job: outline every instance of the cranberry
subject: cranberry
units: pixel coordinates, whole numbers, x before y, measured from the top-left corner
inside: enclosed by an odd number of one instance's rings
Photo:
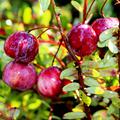
[[[92,27],[86,24],[79,24],[75,26],[74,26],[70,32],[68,34],[69,43],[71,47],[75,53],[77,55],[82,57],[90,55],[95,49],[96,51],[97,45],[97,39],[95,31],[92,29]]]
[[[17,62],[28,63],[32,61],[35,57],[38,52],[38,44],[37,40],[33,35],[26,32],[25,32],[19,31],[21,32],[16,32],[9,36],[6,41],[4,47],[4,49],[7,55],[13,58],[15,58],[15,59]]]
[[[3,74],[3,78],[4,82],[10,86],[12,88],[17,90],[24,91],[29,89],[33,87],[33,86],[36,82],[37,78],[37,75],[34,68],[31,64],[27,64],[27,65],[19,63],[13,62],[11,62],[7,64],[4,69]]]
[[[57,96],[58,96],[62,89],[62,82],[60,78],[60,76],[61,70],[59,68],[55,67],[50,67],[46,69],[45,69],[39,74],[38,79],[37,88],[38,86],[38,92],[44,96],[44,97],[55,98]]]
[[[2,36],[6,35],[6,33],[4,29],[2,28],[0,28],[0,35],[4,35]]]
[[[113,27],[117,27],[119,24],[119,22],[117,18],[113,18],[111,17],[109,18],[100,18],[96,20],[92,23],[92,27],[96,33],[99,38],[99,35],[104,31],[108,29]]]

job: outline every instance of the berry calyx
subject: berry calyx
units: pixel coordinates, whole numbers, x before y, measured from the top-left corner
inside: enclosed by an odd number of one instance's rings
[[[61,70],[59,68],[55,67],[50,67],[46,69],[45,69],[39,74],[37,84],[38,92],[44,96],[45,97],[52,98],[56,98],[54,97],[58,96],[62,89],[62,82],[60,78],[60,76]]]
[[[9,36],[5,42],[4,49],[7,55],[13,58],[15,58],[16,63],[17,62],[26,63],[32,62],[30,61],[34,60],[35,57],[38,52],[38,43],[36,37],[31,34],[28,34],[30,33],[19,31],[21,32],[16,32]]]
[[[104,31],[108,29],[113,27],[117,27],[119,24],[119,22],[117,18],[113,18],[112,17],[108,18],[101,18],[97,19],[92,23],[92,27],[96,33],[97,35],[98,38],[99,36],[103,31]],[[99,40],[100,39],[98,39],[98,40]]]
[[[91,54],[92,54],[92,52],[96,50],[97,46],[97,39],[95,31],[92,29],[92,27],[86,24],[79,24],[75,26],[74,26],[68,34],[69,43],[71,47],[75,53],[77,55],[81,57],[87,56]]]
[[[28,64],[27,65],[23,64],[14,62],[11,62],[7,64],[4,69],[3,74],[3,81],[12,88],[20,91],[24,91],[29,89],[33,87],[33,86],[36,82],[37,78],[37,75],[33,66],[34,65]]]

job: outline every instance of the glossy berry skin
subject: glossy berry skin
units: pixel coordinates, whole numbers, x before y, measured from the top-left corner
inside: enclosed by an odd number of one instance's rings
[[[59,68],[55,67],[50,67],[46,69],[45,69],[39,74],[37,84],[38,92],[45,97],[52,98],[56,98],[54,97],[58,96],[62,89],[62,82],[60,78],[60,76],[61,70]]]
[[[119,24],[119,22],[117,18],[113,18],[112,17],[108,18],[100,18],[94,21],[91,26],[92,26],[92,27],[96,33],[99,38],[99,36],[103,31],[104,31],[108,29],[113,27],[117,27]]]
[[[26,32],[19,31],[21,32],[16,32],[9,36],[5,42],[4,49],[7,55],[13,58],[15,58],[16,63],[17,62],[26,63],[32,62],[30,61],[34,60],[35,57],[38,52],[38,44],[37,40],[33,35]]]
[[[71,47],[75,53],[77,55],[82,57],[87,56],[91,54],[92,54],[92,52],[96,50],[97,46],[97,39],[95,31],[92,29],[92,27],[86,24],[79,24],[75,26],[74,26],[68,34],[69,43]]]
[[[20,91],[24,91],[29,89],[33,87],[33,86],[36,82],[37,78],[37,75],[33,66],[34,65],[28,64],[27,65],[23,64],[14,62],[11,62],[7,64],[4,69],[3,74],[3,81],[12,88]]]

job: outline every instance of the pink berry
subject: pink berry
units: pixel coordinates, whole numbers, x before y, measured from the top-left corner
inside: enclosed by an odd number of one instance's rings
[[[92,29],[92,27],[86,24],[79,24],[75,26],[74,26],[68,34],[69,43],[71,47],[75,53],[77,55],[82,57],[87,56],[91,54],[92,54],[92,52],[96,50],[97,46],[97,39],[95,31]]]
[[[4,69],[3,74],[3,81],[7,84],[12,88],[17,90],[24,91],[29,89],[33,87],[33,86],[36,82],[37,78],[37,75],[33,66],[34,65],[28,64],[27,65],[23,64],[14,62],[11,62],[7,64]]]
[[[113,18],[111,17],[109,18],[100,18],[96,20],[92,23],[92,27],[96,33],[99,38],[99,35],[104,31],[108,29],[113,27],[117,27],[119,24],[119,22],[117,18]]]
[[[44,96],[45,97],[53,98],[57,96],[58,96],[61,91],[62,87],[62,80],[61,82],[60,76],[61,70],[59,68],[55,67],[50,67],[46,69],[45,69],[39,74],[38,79],[37,85],[38,89],[38,92]]]
[[[13,58],[15,58],[15,61],[24,63],[28,63],[32,61],[32,59],[33,61],[35,57],[38,52],[38,44],[37,40],[33,35],[26,32],[25,32],[19,31],[21,32],[16,32],[9,36],[6,41],[4,47],[4,49],[7,55]]]

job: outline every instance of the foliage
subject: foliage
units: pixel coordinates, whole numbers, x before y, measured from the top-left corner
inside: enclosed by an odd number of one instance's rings
[[[33,89],[24,92],[20,92],[12,89],[3,82],[2,77],[3,69],[6,64],[12,60],[12,59],[7,56],[6,55],[3,49],[6,38],[12,33],[18,31],[27,31],[33,28],[40,26],[58,26],[55,18],[53,9],[50,3],[50,0],[0,0],[0,28],[4,28],[6,35],[0,34],[0,119],[4,120],[8,118],[12,118],[14,120],[47,120],[50,114],[51,104],[53,107],[52,116],[54,120],[70,119],[74,119],[76,120],[84,118],[86,119],[86,114],[84,109],[84,105],[89,106],[92,111],[92,120],[116,120],[120,119],[120,100],[119,95],[117,90],[120,90],[117,70],[118,70],[117,58],[117,54],[119,51],[117,47],[117,36],[114,35],[118,33],[118,28],[112,28],[102,32],[99,38],[98,47],[96,51],[92,55],[84,57],[81,64],[82,72],[84,80],[85,87],[85,91],[81,90],[81,86],[77,83],[79,78],[77,68],[75,64],[68,53],[68,52],[63,42],[58,53],[54,63],[55,66],[61,67],[60,61],[62,61],[64,68],[61,73],[60,78],[63,79],[68,79],[73,82],[63,87],[63,91],[67,91],[67,94],[61,94],[59,99],[55,101],[45,98],[39,94]],[[41,33],[47,29],[45,28],[32,30],[30,33],[36,36],[42,35],[39,38],[39,52],[35,59],[33,63],[41,66],[45,68],[50,67],[52,63],[53,58],[56,52],[59,45],[61,38],[59,31],[50,29],[43,33]],[[65,3],[65,0],[55,0],[57,5],[56,12],[61,14],[62,27],[63,27],[66,35],[73,25],[75,25],[82,21],[83,17],[83,8],[84,0],[72,0],[71,2],[68,0],[68,3]],[[97,0],[90,12],[88,19],[90,25],[96,18],[100,17],[101,4],[105,0]],[[112,0],[109,0],[104,8],[104,13],[106,17],[115,16],[117,15],[113,9]],[[100,57],[100,49],[105,49],[103,58]],[[41,70],[39,67],[35,67],[38,74],[39,74]],[[90,6],[91,0],[88,1],[88,6]],[[74,10],[77,15],[74,15]],[[92,18],[90,16],[91,14]],[[96,13],[92,14],[91,13]]]

